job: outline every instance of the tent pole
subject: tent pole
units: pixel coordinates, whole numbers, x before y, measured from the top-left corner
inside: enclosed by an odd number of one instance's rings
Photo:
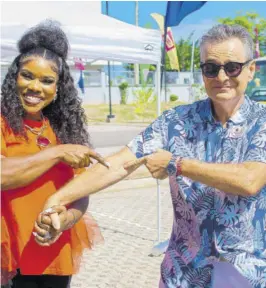
[[[160,180],[157,179],[157,230],[157,235],[156,244],[152,249],[150,256],[159,256],[163,254],[166,250],[168,246],[169,242],[169,240],[163,241],[165,242],[160,242],[161,240],[161,236],[160,238],[161,232],[161,193]],[[157,116],[159,117],[161,114],[161,83],[162,83],[160,78],[161,74],[161,64],[160,61],[157,65],[157,69],[156,71],[157,75],[156,80],[157,100]]]
[[[157,241],[160,242],[161,218],[161,211],[160,188],[160,182],[157,178]],[[159,61],[157,64],[157,104],[157,116],[159,117],[161,114],[161,93],[160,80],[161,68],[161,64]]]
[[[160,240],[161,228],[161,197],[160,184],[160,180],[157,179],[156,182],[157,180],[157,242],[160,243],[161,239]]]
[[[111,80],[110,61],[108,61],[108,78],[109,94],[109,115],[107,117],[109,120],[109,121],[106,122],[110,122],[111,117],[112,118],[114,118],[114,115],[112,115],[112,102],[111,87]]]
[[[159,117],[161,114],[161,86],[160,88],[161,84],[160,78],[161,72],[161,64],[159,61],[157,64],[156,75],[157,73],[156,78],[156,82],[155,86],[156,84],[157,100],[157,116]]]
[[[107,115],[106,123],[107,122],[111,122],[111,119],[116,117],[112,113],[112,103],[111,86],[111,78],[110,65],[110,61],[108,61],[108,78],[109,94],[109,115]],[[106,14],[108,17],[109,13],[109,8],[108,4],[109,4],[107,0],[106,2]]]

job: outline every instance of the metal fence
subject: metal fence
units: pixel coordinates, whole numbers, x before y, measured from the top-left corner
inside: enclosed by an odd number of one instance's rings
[[[202,77],[201,72],[195,72],[192,74],[189,72],[166,72],[163,76],[163,84],[180,85],[188,85],[192,83],[202,84]],[[123,82],[127,82],[131,86],[135,86],[135,73],[132,71],[112,71],[111,76],[112,86],[119,86],[119,84]],[[156,72],[143,69],[139,76],[139,86],[144,84],[148,85],[155,86],[156,76]],[[108,85],[108,76],[106,82]]]
[[[165,75],[163,73],[163,85],[169,85],[173,86],[177,85],[187,85],[195,83],[198,84],[203,84],[201,72],[195,72],[192,74],[189,72],[166,72]],[[108,73],[101,71],[97,71],[85,70],[84,72],[83,70],[84,84],[85,87],[103,87],[109,85],[108,77]],[[119,86],[123,82],[127,82],[130,87],[136,86],[135,77],[134,71],[120,70],[111,70],[110,76],[111,80],[111,86],[115,87]],[[140,73],[139,77],[139,81],[138,85],[155,86],[156,72],[143,69]],[[1,84],[8,70],[8,66],[1,66]],[[78,81],[77,75],[77,70],[72,70],[76,84]]]
[[[99,71],[85,71],[83,72],[84,78],[84,86],[87,87],[97,87],[102,86],[102,79],[101,72]]]
[[[135,81],[135,75],[134,71],[119,70],[117,71],[111,71],[110,76],[111,82],[111,86],[115,87],[119,86],[123,82],[127,82],[130,87],[134,86],[139,85],[155,86],[156,76],[156,72],[154,71],[142,70],[139,76],[139,81],[138,85]],[[165,85],[187,85],[195,83],[196,84],[202,84],[203,82],[201,72],[195,72],[192,74],[189,72],[166,72],[163,76],[163,87]],[[109,81],[108,80],[108,74],[104,73],[103,79],[101,71],[84,71],[84,81],[85,87],[100,86],[108,86]]]

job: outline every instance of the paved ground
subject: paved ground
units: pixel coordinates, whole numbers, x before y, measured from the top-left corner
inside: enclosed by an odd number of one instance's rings
[[[153,288],[158,287],[160,266],[163,256],[155,257],[149,256],[154,245],[158,243],[157,234],[157,187],[156,180],[151,178],[149,173],[145,165],[131,175],[129,179],[125,180],[102,192],[91,196],[89,210],[97,221],[105,239],[104,243],[98,246],[92,251],[85,253],[79,274],[73,277],[71,288]],[[92,139],[97,151],[104,156],[113,154],[118,151],[145,127],[141,126],[134,126],[116,125],[111,124],[90,126],[89,129]],[[161,182],[161,241],[169,239],[172,224],[172,208],[167,179]]]
[[[96,148],[95,150],[103,156],[105,157],[108,156],[112,155],[119,151],[126,146],[115,146],[113,147],[106,147]],[[128,178],[131,179],[140,178],[144,178],[151,177],[151,176],[148,170],[145,166],[141,166],[141,167],[132,173]]]
[[[104,244],[97,246],[96,249],[85,254],[83,260],[81,269],[79,274],[73,277],[71,288],[153,288],[158,287],[160,266],[163,256],[155,257],[150,257],[151,250],[156,242],[157,238],[157,202],[156,194],[157,188],[155,179],[149,178],[145,178],[136,180],[125,180],[102,192],[91,196],[90,211],[97,221],[102,231],[105,240]],[[167,240],[170,234],[172,223],[172,209],[167,179],[161,182],[161,197],[162,217],[161,240]]]
[[[139,126],[132,126],[134,125],[129,126],[123,125],[116,125],[109,123],[110,124],[100,125],[94,125],[88,126],[88,130],[90,134],[92,143],[94,147],[109,147],[125,145],[130,141],[138,134],[143,130],[144,130],[147,125],[143,126],[137,125]]]

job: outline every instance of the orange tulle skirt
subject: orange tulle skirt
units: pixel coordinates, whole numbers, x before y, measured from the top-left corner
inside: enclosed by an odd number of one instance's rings
[[[42,247],[35,243],[34,239],[30,239],[28,243],[25,247],[24,251],[19,251],[19,241],[16,237],[14,229],[10,229],[10,225],[8,225],[11,220],[7,219],[6,215],[2,214],[1,233],[1,285],[7,284],[16,274],[17,269],[21,270],[22,274],[31,275],[47,274],[60,275],[71,275],[76,274],[79,270],[84,249],[91,249],[104,241],[99,227],[91,214],[87,212],[78,223],[75,224],[71,229],[64,231],[58,241],[49,247]]]

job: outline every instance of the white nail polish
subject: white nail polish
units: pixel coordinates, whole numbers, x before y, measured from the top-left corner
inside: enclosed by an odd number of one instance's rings
[[[49,213],[50,213],[54,210],[51,208],[46,209],[44,212]]]
[[[32,232],[33,236],[36,237],[37,235],[37,233],[36,232]]]
[[[45,215],[50,213],[54,211],[53,210],[52,208],[48,208],[41,213],[41,214]]]
[[[105,162],[105,164],[109,169],[111,166],[109,162]]]
[[[46,239],[50,239],[51,237],[50,233],[48,231],[47,234],[42,238]]]

